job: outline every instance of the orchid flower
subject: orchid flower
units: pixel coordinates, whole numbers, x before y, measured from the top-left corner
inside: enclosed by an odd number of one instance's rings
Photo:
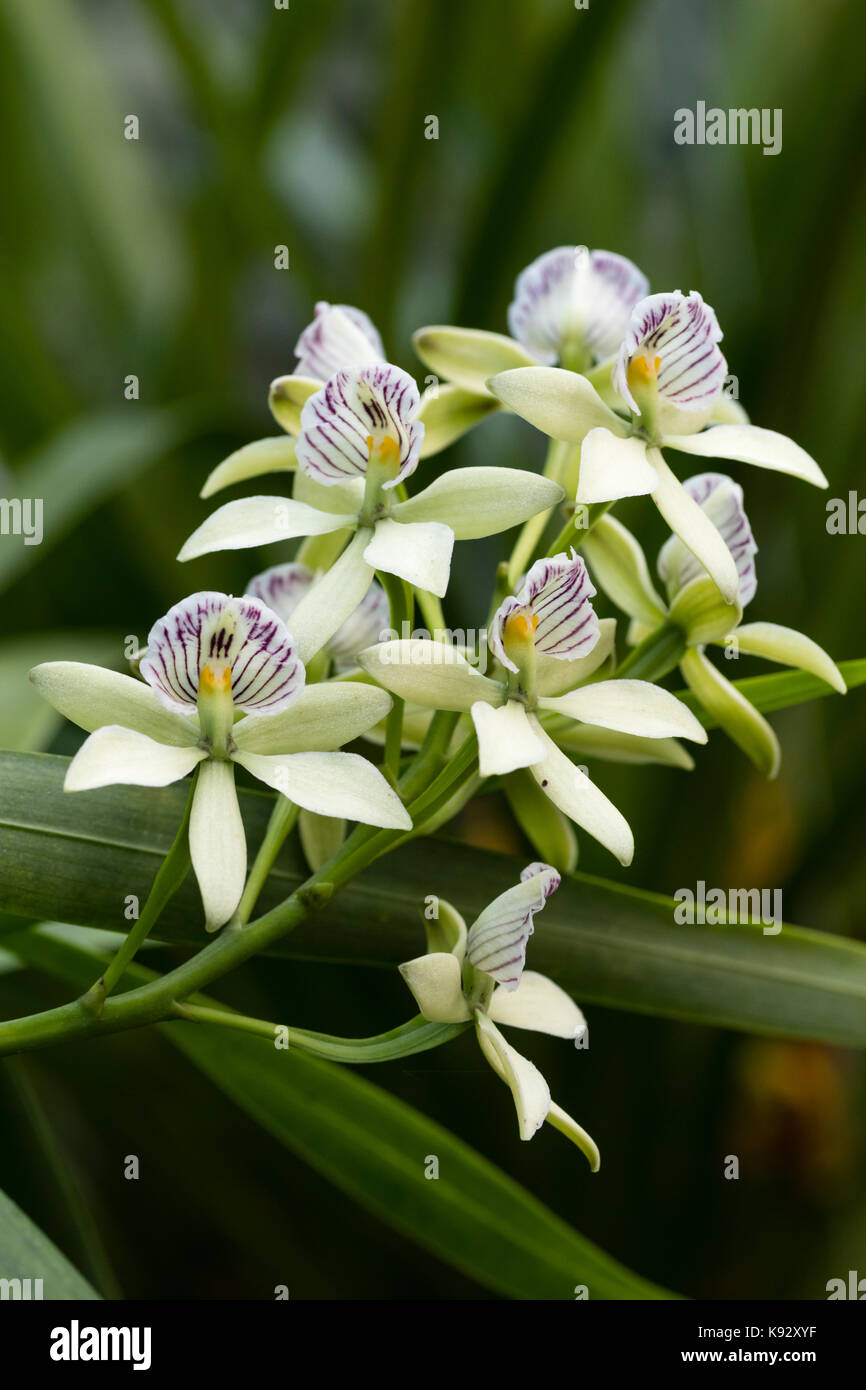
[[[454,541],[499,533],[554,505],[563,495],[560,485],[528,471],[490,467],[465,468],[447,472],[414,497],[401,501],[398,488],[417,468],[425,427],[418,418],[419,394],[413,378],[395,366],[383,364],[340,371],[303,406],[297,456],[309,500],[258,496],[231,502],[220,508],[187,540],[178,557],[184,561],[215,550],[244,548],[296,537],[341,532],[355,533],[337,560],[293,611],[292,625],[301,658],[306,662],[329,640],[364,598],[376,569],[441,597],[447,589]]]
[[[607,503],[625,497],[650,494],[669,526],[713,580],[727,603],[735,602],[739,580],[732,555],[713,522],[675,476],[662,455],[663,446],[694,455],[732,459],[790,474],[822,487],[827,481],[817,464],[803,449],[781,434],[744,423],[712,423],[718,416],[728,366],[718,345],[722,335],[714,312],[695,291],[686,297],[678,291],[644,297],[633,309],[610,380],[628,420],[613,412],[583,376],[544,365],[505,372],[491,379],[490,388],[504,404],[556,439],[582,445],[575,504]]]
[[[671,535],[659,552],[657,568],[668,598],[666,602],[653,586],[644,554],[635,537],[615,519],[605,515],[582,544],[588,563],[601,587],[633,619],[628,640],[638,643],[665,623],[680,628],[687,644],[679,669],[700,703],[760,769],[773,778],[779,770],[780,750],[774,730],[752,705],[707,659],[704,646],[711,643],[724,648],[727,655],[752,654],[809,672],[844,694],[847,687],[835,663],[821,647],[798,631],[769,622],[742,623],[743,610],[755,596],[757,585],[755,562],[757,548],[744,507],[742,487],[724,474],[704,473],[685,481],[684,490],[716,529],[730,552],[738,576],[738,591],[732,604],[723,603],[710,577],[678,536]]]
[[[389,606],[387,596],[379,583],[373,580],[358,606],[328,641],[324,650],[340,672],[357,666],[357,653],[380,639],[380,634],[388,628]],[[261,601],[287,623],[301,599],[309,592],[318,577],[308,566],[293,562],[274,566],[257,575],[248,583],[246,592]]]
[[[611,358],[621,344],[632,308],[648,291],[648,282],[640,270],[627,258],[602,250],[589,251],[585,246],[560,246],[538,257],[518,275],[507,318],[511,335],[437,325],[418,330],[413,340],[420,359],[440,376],[482,399],[490,399],[489,378],[505,371],[543,363],[588,373],[596,380],[593,365]],[[606,373],[600,373],[599,387],[604,390]]]
[[[190,854],[204,904],[207,930],[216,930],[233,916],[242,895],[246,870],[246,842],[234,781],[235,763],[303,808],[328,816],[347,817],[377,826],[410,829],[411,818],[380,772],[362,756],[335,751],[384,717],[390,702],[385,692],[355,683],[333,682],[305,687],[305,671],[291,634],[277,615],[256,599],[202,591],[178,603],[152,627],[140,669],[144,682],[104,668],[73,662],[51,662],[32,669],[31,680],[58,711],[90,733],[66,772],[65,791],[84,791],[116,783],[165,787],[198,768],[189,826]]]
[[[535,862],[522,871],[520,883],[500,895],[484,909],[468,931],[461,915],[440,898],[438,919],[428,922],[428,953],[399,966],[423,1016],[433,1022],[474,1022],[478,1042],[487,1061],[512,1092],[517,1112],[521,1139],[530,1140],[546,1120],[571,1139],[587,1157],[593,1172],[600,1167],[599,1151],[590,1136],[552,1100],[547,1083],[537,1068],[509,1044],[496,1025],[512,1026],[574,1040],[585,1034],[587,1025],[581,1010],[561,988],[544,975],[524,969],[527,942],[534,929],[534,916],[560,884],[560,875],[551,866]]]
[[[660,687],[636,680],[606,680],[574,689],[575,684],[593,673],[611,649],[609,644],[598,653],[600,628],[590,600],[595,593],[582,559],[573,552],[533,564],[516,596],[506,598],[493,617],[489,642],[500,663],[501,677],[482,676],[456,648],[424,640],[389,641],[370,647],[359,655],[360,665],[391,692],[420,706],[471,713],[479,744],[479,770],[482,776],[505,775],[526,767],[547,798],[627,865],[632,859],[634,846],[631,830],[620,812],[558,746],[540,721],[546,713],[649,739],[683,737],[704,743],[707,733],[681,702]]]

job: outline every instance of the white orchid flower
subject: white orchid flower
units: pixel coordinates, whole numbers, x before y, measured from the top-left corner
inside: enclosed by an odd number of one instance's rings
[[[665,520],[714,581],[726,602],[735,602],[739,586],[735,561],[716,527],[675,476],[662,454],[663,445],[691,455],[732,459],[793,475],[821,487],[827,480],[815,461],[788,437],[744,423],[711,423],[718,417],[727,366],[718,344],[722,336],[714,311],[694,292],[687,296],[677,292],[647,296],[634,307],[612,375],[612,383],[630,417],[627,421],[610,409],[585,378],[557,368],[541,366],[505,372],[491,380],[490,388],[507,406],[556,439],[582,446],[575,504],[604,503],[631,496],[650,494]]]
[[[327,682],[305,688],[305,671],[293,638],[277,615],[256,599],[205,591],[177,603],[151,630],[140,669],[144,682],[103,668],[72,662],[53,662],[34,667],[30,679],[57,710],[91,734],[67,768],[65,791],[84,791],[116,783],[165,787],[198,768],[189,828],[191,858],[202,896],[208,930],[215,930],[231,918],[241,898],[246,870],[246,842],[234,781],[234,763],[305,809],[327,816],[346,817],[376,826],[411,829],[411,817],[377,768],[360,756],[335,751],[382,718],[391,703],[385,692],[355,683]]]
[[[575,1040],[587,1031],[584,1016],[572,999],[546,976],[524,969],[527,942],[534,929],[533,918],[560,884],[560,875],[549,865],[534,863],[522,871],[520,884],[504,892],[486,907],[468,931],[463,919],[451,905],[439,899],[439,918],[426,924],[428,931],[428,954],[402,964],[400,970],[424,1017],[435,1022],[474,1022],[478,1041],[487,1061],[512,1092],[518,1116],[520,1139],[530,1140],[546,1120],[572,1140],[586,1156],[593,1171],[599,1170],[600,1156],[593,1139],[552,1100],[547,1083],[537,1068],[510,1045],[496,1025],[512,1026]]]
[[[707,735],[690,711],[669,692],[641,680],[605,680],[574,689],[575,684],[593,673],[610,652],[610,644],[600,644],[600,627],[590,600],[595,593],[582,559],[573,552],[533,564],[517,596],[506,598],[493,617],[489,642],[504,670],[501,679],[482,675],[453,647],[421,640],[383,642],[360,653],[359,662],[375,679],[398,696],[422,706],[471,712],[479,744],[479,769],[482,776],[505,775],[526,767],[542,791],[561,811],[611,851],[625,865],[632,861],[634,846],[631,830],[620,812],[558,746],[540,721],[548,713],[602,728],[653,739],[685,737],[703,744]]]
[[[602,250],[589,251],[585,246],[560,246],[538,257],[518,275],[508,314],[509,335],[435,324],[418,331],[413,340],[420,358],[439,375],[481,399],[490,399],[489,378],[502,372],[539,363],[558,364],[575,372],[590,372],[593,364],[613,356],[623,339],[631,309],[648,292],[648,282],[640,270],[627,258]]]
[[[379,640],[389,623],[389,604],[387,596],[379,583],[374,579],[358,606],[326,644],[325,650],[337,669],[343,671],[357,666],[357,653]],[[259,600],[272,610],[287,624],[298,603],[310,590],[319,576],[306,565],[294,561],[274,566],[255,576],[247,585],[246,592]]]
[[[356,533],[338,559],[294,610],[292,625],[301,658],[306,662],[328,641],[360,604],[377,569],[441,597],[447,589],[454,539],[471,539],[501,532],[554,505],[564,493],[558,484],[528,471],[490,467],[463,468],[446,473],[414,497],[401,501],[397,488],[417,468],[425,427],[418,418],[419,394],[413,378],[395,366],[383,364],[340,371],[304,405],[296,453],[311,502],[296,498],[254,497],[231,502],[218,509],[186,542],[178,558],[187,560],[215,550],[245,548],[297,537],[348,531]]]
[[[667,593],[667,604],[653,587],[643,552],[635,537],[615,519],[605,515],[584,541],[584,553],[598,583],[632,619],[629,640],[637,644],[665,623],[681,628],[687,648],[679,663],[684,678],[698,700],[762,772],[772,779],[778,771],[782,754],[774,730],[742,693],[709,662],[704,649],[709,643],[722,647],[728,655],[750,654],[804,670],[845,694],[846,686],[838,667],[820,646],[796,630],[768,622],[742,623],[743,608],[753,600],[757,587],[755,557],[758,549],[744,508],[742,487],[724,474],[708,473],[688,478],[682,486],[719,533],[729,549],[738,575],[738,592],[732,605],[722,602],[711,579],[679,537],[672,535],[659,550],[657,569]]]

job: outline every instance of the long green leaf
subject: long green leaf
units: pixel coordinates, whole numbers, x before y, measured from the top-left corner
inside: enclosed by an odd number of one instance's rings
[[[41,1280],[41,1297],[47,1300],[99,1300],[99,1295],[49,1239],[5,1193],[0,1190],[0,1281],[29,1281],[29,1297],[39,1297],[34,1281]],[[12,1284],[8,1297],[21,1297],[27,1289],[26,1283],[19,1291]]]
[[[676,923],[672,899],[575,873],[551,902],[531,947],[533,968],[548,973],[580,1001],[760,1033],[811,1038],[855,1046],[866,1046],[866,945],[821,932],[786,925],[776,936],[755,925],[687,925]],[[60,790],[68,760],[48,755],[2,754],[0,761],[5,806],[0,811],[0,911],[23,917],[43,917],[123,931],[125,897],[133,892],[143,898],[180,822],[185,795],[184,785],[164,789],[112,788],[69,797]],[[422,950],[421,911],[431,887],[431,866],[442,860],[443,844],[421,839],[388,856],[343,890],[335,901],[278,945],[281,955],[391,967]],[[469,919],[515,880],[514,858],[448,841],[445,891]],[[205,941],[201,909],[194,884],[188,881],[167,907],[158,929],[163,940],[200,946]],[[262,899],[263,909],[286,897],[307,877],[299,849],[293,840],[284,847]],[[272,802],[265,794],[242,792],[243,815],[252,846],[262,838]]]

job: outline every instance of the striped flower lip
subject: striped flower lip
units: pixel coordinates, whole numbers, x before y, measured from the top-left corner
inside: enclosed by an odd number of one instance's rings
[[[696,291],[685,296],[679,291],[647,296],[634,307],[613,372],[613,386],[635,415],[642,414],[638,396],[643,396],[648,385],[656,390],[660,402],[674,410],[708,415],[721,393],[727,373],[726,360],[717,345],[723,336],[714,311]]]
[[[521,871],[521,888],[508,890],[485,908],[467,933],[467,957],[470,963],[508,990],[517,990],[525,964],[527,943],[534,930],[534,914],[543,909],[547,900],[561,885],[560,874],[552,867],[536,862]]]
[[[414,379],[395,365],[376,363],[338,370],[305,404],[301,413],[301,429],[296,448],[298,463],[303,470],[319,483],[329,486],[366,475],[372,453],[382,451],[393,456],[392,475],[382,486],[392,488],[411,474],[417,466],[425,430],[424,424],[415,418],[420,405],[420,396]]]
[[[356,664],[355,659],[361,650],[379,641],[389,622],[389,601],[380,584],[374,580],[357,607],[326,644],[327,651],[339,668]],[[272,567],[253,578],[245,592],[263,603],[287,623],[296,606],[312,587],[316,579],[314,572],[303,564],[292,562]]]
[[[505,668],[515,673],[519,670],[518,664],[509,653],[509,649],[532,636],[534,650],[559,661],[572,661],[588,654],[599,638],[599,623],[590,601],[596,592],[582,558],[572,549],[570,554],[537,561],[528,572],[516,596],[506,598],[495,614],[491,625],[490,644],[496,656]]]
[[[694,476],[684,481],[683,488],[701,508],[722,536],[735,561],[739,580],[739,601],[744,608],[754,596],[757,584],[754,558],[758,550],[743,504],[743,488],[726,475],[709,472]],[[658,559],[658,574],[667,588],[670,601],[690,582],[706,573],[698,558],[673,534],[661,549]]]
[[[301,333],[294,349],[298,359],[296,374],[325,382],[340,369],[385,361],[383,345],[379,333],[366,313],[350,305],[332,305],[325,301],[319,301],[315,307],[315,318]]]
[[[183,714],[196,707],[203,673],[208,670],[207,680],[224,681],[228,672],[234,708],[262,715],[276,714],[287,708],[304,689],[305,669],[297,654],[293,638],[278,615],[255,597],[240,598],[205,590],[184,599],[154,624],[148,636],[147,653],[140,665],[140,673],[166,707]]]
[[[640,270],[629,259],[603,250],[590,251],[584,246],[563,246],[541,255],[519,274],[515,284],[515,296],[508,310],[509,332],[541,363],[571,365],[574,357],[584,366],[614,354],[622,341],[633,306],[647,294],[650,285]]]

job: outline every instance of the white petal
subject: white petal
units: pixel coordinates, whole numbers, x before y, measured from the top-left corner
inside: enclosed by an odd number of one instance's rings
[[[545,1033],[551,1036],[573,1039],[585,1031],[587,1024],[582,1012],[567,993],[546,976],[532,971],[524,971],[517,988],[510,990],[501,986],[494,991],[489,1008],[489,1015],[497,1023]]]
[[[380,584],[374,580],[356,609],[345,621],[330,640],[328,649],[338,669],[356,666],[358,654],[369,646],[383,639],[389,631],[390,607],[388,597]]]
[[[715,425],[699,433],[682,435],[667,435],[664,442],[667,446],[692,455],[743,461],[770,470],[786,473],[821,487],[828,486],[826,476],[810,455],[793,441],[781,433],[747,424]]]
[[[328,642],[357,608],[368,590],[374,573],[364,557],[370,534],[368,529],[361,529],[326,573],[320,577],[294,609],[291,618],[291,631],[296,640],[300,657],[306,664]]]
[[[636,438],[618,438],[607,427],[590,430],[584,440],[581,450],[579,480],[575,500],[577,504],[587,505],[651,493],[657,485],[657,474],[649,461],[645,442]]]
[[[207,666],[217,678],[227,669],[231,671],[231,694],[236,709],[272,714],[288,707],[303,687],[306,675],[293,638],[277,615],[254,597],[235,597],[212,591],[199,592],[173,606],[149,631],[146,655],[140,664],[141,674],[169,709],[182,711],[196,705],[201,674]]]
[[[125,784],[148,786],[165,786],[181,779],[207,756],[202,749],[187,747],[167,746],[137,732],[115,725],[107,725],[98,729],[89,736],[68,767],[64,783],[65,791],[83,791],[110,785]]]
[[[297,455],[299,466],[324,485],[366,475],[370,454],[369,438],[378,446],[387,437],[393,438],[399,449],[399,471],[389,487],[408,477],[417,465],[425,427],[415,418],[420,400],[416,382],[406,373],[388,362],[339,370],[326,382],[325,386],[305,403],[301,417],[301,432],[297,441]]]
[[[447,590],[455,535],[449,527],[438,522],[401,523],[386,517],[376,523],[373,536],[364,552],[365,561],[376,570],[394,574],[415,586],[443,598]]]
[[[545,759],[531,766],[531,773],[542,789],[560,810],[601,843],[626,866],[632,861],[634,849],[633,835],[624,817],[600,790],[557,747],[537,722],[533,720],[534,729],[545,747]]]
[[[247,858],[245,834],[236,792],[233,769],[230,763],[210,760],[202,766],[194,793],[189,828],[189,840],[192,863],[202,896],[207,931],[215,931],[232,917],[243,893]]]
[[[419,357],[439,377],[471,392],[489,395],[486,384],[488,378],[505,370],[531,364],[533,360],[513,338],[492,332],[441,325],[433,325],[417,331],[413,336],[413,342]]]
[[[570,350],[584,349],[596,359],[615,353],[621,342],[634,304],[648,293],[649,285],[645,277],[631,261],[613,253],[597,250],[591,253],[583,246],[563,246],[541,255],[520,273],[516,281],[514,299],[508,310],[509,330],[538,360],[552,365]]]
[[[525,707],[522,703],[512,700],[496,709],[482,700],[472,705],[471,712],[479,744],[479,770],[482,777],[502,775],[538,762],[544,755],[544,750],[530,724]]]
[[[150,686],[129,676],[99,667],[77,662],[48,662],[33,668],[29,676],[39,692],[60,713],[90,733],[107,724],[121,725],[169,745],[187,746],[197,744],[200,734],[197,721],[168,710]]]
[[[581,549],[596,581],[617,606],[630,616],[650,625],[654,628],[666,618],[665,605],[653,586],[644,552],[634,535],[614,517],[606,515],[601,517],[583,540]]]
[[[536,651],[536,689],[540,695],[557,695],[574,688],[596,672],[613,654],[617,623],[615,618],[600,619],[598,625],[599,637],[587,655],[566,661],[548,656],[544,652]]]
[[[626,426],[605,404],[584,376],[561,368],[534,366],[501,372],[489,381],[489,388],[508,408],[553,438],[578,445],[593,428],[603,427],[615,434],[626,435]]]
[[[333,305],[320,300],[315,306],[315,319],[300,335],[294,350],[298,358],[297,373],[326,382],[338,369],[384,361],[384,351],[380,335],[366,313],[350,305]]]
[[[283,471],[294,471],[297,465],[294,440],[283,435],[255,441],[235,451],[220,463],[209,475],[200,493],[201,497],[206,498],[226,487],[268,473]]]
[[[639,408],[629,386],[628,367],[638,357],[659,361],[657,379],[659,399],[673,419],[681,412],[686,414],[711,411],[723,387],[727,371],[725,358],[717,345],[722,336],[715,313],[696,291],[688,295],[675,291],[647,296],[634,307],[613,373],[613,386],[634,412],[639,415]]]
[[[361,666],[376,680],[399,697],[429,708],[466,712],[479,700],[501,705],[505,697],[504,686],[480,674],[457,649],[444,643],[422,639],[412,640],[397,640],[379,643],[360,653],[358,659]]]
[[[743,607],[753,598],[756,590],[756,574],[754,557],[758,550],[744,509],[742,488],[726,475],[706,473],[687,478],[683,486],[717,528],[734,558],[739,576],[739,601]],[[658,558],[658,570],[671,598],[695,578],[704,576],[705,571],[697,559],[675,534],[663,545]]]
[[[585,723],[646,738],[686,738],[702,744],[707,742],[707,733],[689,709],[671,693],[647,681],[630,679],[613,679],[592,684],[558,697],[541,697],[538,707],[561,713]]]
[[[302,807],[322,815],[340,817],[386,828],[411,829],[411,819],[397,795],[376,767],[360,755],[340,752],[310,752],[273,756],[264,756],[239,750],[234,758],[256,777]]]
[[[573,723],[564,728],[557,728],[555,734],[556,744],[566,752],[578,755],[581,761],[591,758],[636,765],[656,764],[690,770],[694,769],[694,759],[675,739],[649,739],[612,731],[595,725]]]
[[[524,1140],[530,1140],[544,1122],[550,1108],[551,1101],[549,1089],[544,1078],[535,1066],[515,1050],[504,1038],[490,1018],[479,1011],[476,1015],[476,1033],[483,1053],[499,1077],[508,1085],[514,1099],[518,1117],[520,1137]]]
[[[308,751],[332,751],[360,736],[386,716],[393,702],[386,690],[360,682],[330,681],[307,686],[290,708],[280,714],[268,717],[249,716],[235,724],[232,732],[235,746],[243,751],[268,754]]]
[[[269,390],[269,409],[277,422],[290,436],[297,436],[300,432],[300,423],[301,411],[307,399],[322,387],[323,381],[317,378],[304,377],[299,374],[292,374],[278,378],[271,382]]]
[[[547,900],[560,884],[560,874],[548,864],[533,864],[521,874],[520,883],[502,893],[485,908],[469,929],[466,946],[468,960],[477,969],[488,975],[508,991],[516,991],[523,972],[527,943],[534,930],[534,914],[542,910]]]
[[[659,450],[653,449],[649,453],[658,476],[658,484],[652,498],[671,529],[694,555],[716,584],[726,602],[735,603],[739,594],[739,576],[736,563],[722,536],[709,518],[671,471]]]
[[[177,557],[182,562],[216,551],[247,548],[274,543],[301,536],[319,535],[356,525],[355,515],[328,514],[296,500],[274,496],[255,496],[230,502],[217,509],[184,543]]]
[[[420,456],[423,459],[439,453],[488,416],[500,410],[500,403],[486,390],[468,390],[455,384],[445,383],[432,385],[422,396],[417,418],[426,428]]]
[[[823,648],[803,634],[793,629],[767,622],[739,625],[734,634],[739,650],[806,671],[825,681],[840,693],[846,693],[846,684],[837,666]]]
[[[414,997],[423,1016],[433,1022],[458,1022],[470,1019],[471,1015],[462,991],[461,966],[455,955],[449,952],[435,952],[404,963],[399,967],[400,973]]]
[[[519,524],[537,513],[551,508],[564,497],[564,492],[558,483],[529,471],[494,467],[468,467],[453,470],[443,475],[422,491],[394,509],[393,517],[402,522],[420,522],[437,521],[448,525],[458,540],[479,538],[498,533]]]

